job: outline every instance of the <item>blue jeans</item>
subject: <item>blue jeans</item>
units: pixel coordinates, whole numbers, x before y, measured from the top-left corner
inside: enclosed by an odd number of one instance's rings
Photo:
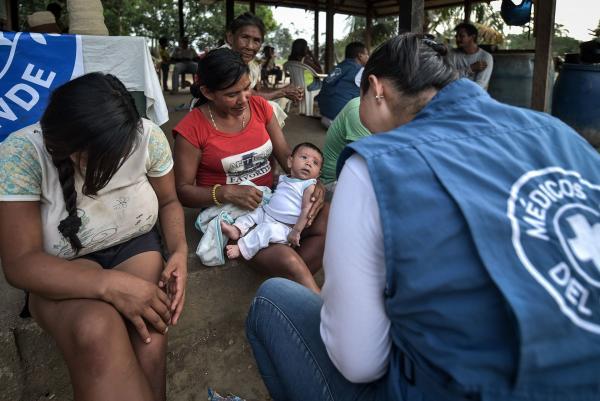
[[[264,382],[274,401],[324,401],[361,401],[384,400],[382,380],[366,384],[354,384],[345,379],[330,360],[320,336],[320,311],[322,304],[321,298],[305,287],[289,280],[280,278],[273,278],[265,282],[260,288],[252,304],[246,323],[247,335]]]

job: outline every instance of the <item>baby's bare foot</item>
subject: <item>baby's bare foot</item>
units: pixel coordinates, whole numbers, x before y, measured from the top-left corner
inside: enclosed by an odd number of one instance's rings
[[[241,254],[238,245],[227,245],[226,248],[226,252],[227,256],[229,259],[233,259],[238,258]]]
[[[234,240],[238,240],[240,237],[241,231],[235,226],[227,223],[223,221],[221,221],[221,229],[224,235],[225,234],[229,239]]]

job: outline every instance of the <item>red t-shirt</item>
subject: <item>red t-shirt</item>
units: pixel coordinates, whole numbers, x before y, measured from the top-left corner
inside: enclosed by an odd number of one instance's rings
[[[173,130],[173,135],[180,135],[202,152],[200,164],[197,171],[196,180],[196,186],[211,186],[215,184],[238,184],[244,180],[249,179],[257,185],[272,186],[273,178],[269,157],[272,153],[272,145],[266,126],[273,116],[272,106],[264,98],[257,96],[252,96],[249,101],[251,115],[250,120],[244,129],[238,133],[225,133],[217,130],[198,108],[195,108],[180,121]]]

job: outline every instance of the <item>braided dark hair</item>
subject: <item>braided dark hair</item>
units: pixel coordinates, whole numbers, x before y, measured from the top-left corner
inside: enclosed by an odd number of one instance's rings
[[[76,254],[84,247],[77,235],[82,223],[77,213],[77,192],[75,188],[75,167],[71,156],[85,154],[86,158],[85,174],[82,190],[83,195],[93,196],[106,185],[126,160],[135,148],[141,127],[141,120],[132,96],[114,75],[99,73],[90,73],[75,79],[56,89],[52,94],[48,105],[40,121],[45,145],[57,169],[68,216],[59,223],[58,230],[70,243]]]

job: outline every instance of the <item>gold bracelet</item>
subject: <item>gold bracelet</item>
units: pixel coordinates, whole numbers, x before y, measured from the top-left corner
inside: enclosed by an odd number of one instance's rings
[[[213,201],[215,205],[220,206],[223,204],[217,200],[216,191],[218,187],[221,187],[221,184],[215,184],[212,188],[211,192],[212,198]]]

